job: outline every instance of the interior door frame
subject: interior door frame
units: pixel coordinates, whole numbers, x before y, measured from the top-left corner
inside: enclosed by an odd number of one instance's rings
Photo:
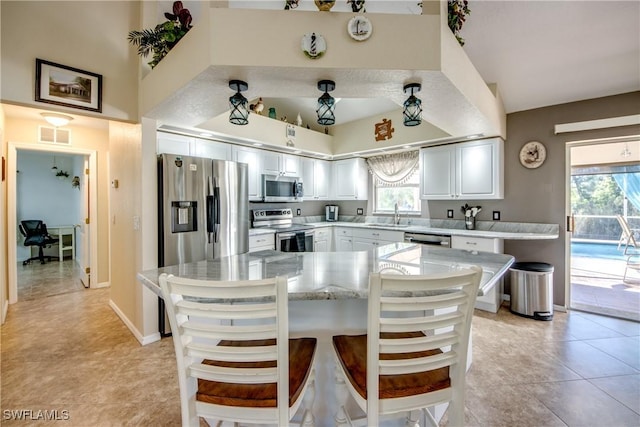
[[[601,138],[588,140],[568,141],[565,144],[566,153],[565,157],[566,161],[565,166],[565,217],[568,222],[572,215],[571,196],[571,149],[579,146],[598,145],[602,145],[610,143],[621,143],[634,141],[638,141],[640,135],[630,135],[617,137]],[[569,231],[568,224],[564,224],[566,228],[565,237],[565,308],[571,311],[571,258],[571,247],[572,231]]]
[[[7,153],[7,232],[8,246],[7,251],[9,291],[8,299],[9,305],[18,302],[17,281],[17,213],[16,209],[17,195],[16,179],[18,150],[25,150],[83,155],[89,157],[89,192],[95,196],[90,199],[89,209],[90,263],[91,274],[96,278],[98,273],[97,226],[97,181],[96,177],[97,167],[97,150],[51,145],[14,142],[8,142]]]

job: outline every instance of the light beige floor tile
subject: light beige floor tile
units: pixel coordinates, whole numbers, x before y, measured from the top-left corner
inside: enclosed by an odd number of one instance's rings
[[[609,376],[629,375],[639,373],[637,370],[602,351],[582,341],[570,341],[564,346],[549,352],[550,356],[558,359],[566,366],[584,378],[597,378]]]
[[[600,378],[589,380],[594,385],[609,395],[623,404],[636,413],[640,415],[640,375],[628,375],[630,376]]]

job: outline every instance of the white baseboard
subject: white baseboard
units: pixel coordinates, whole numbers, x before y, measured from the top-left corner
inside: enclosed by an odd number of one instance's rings
[[[553,307],[554,311],[563,312],[567,312],[567,308],[565,306],[557,305],[554,304]]]
[[[161,338],[159,332],[157,332],[147,336],[143,336],[137,329],[129,319],[124,314],[110,298],[109,305],[123,322],[131,332],[141,345],[146,345],[153,342],[159,341]]]
[[[3,304],[2,310],[1,321],[0,323],[4,323],[6,319],[8,311],[8,304],[9,306],[8,300],[5,300]]]
[[[94,286],[90,286],[93,288],[103,288],[108,287],[110,286],[110,282],[100,282],[102,283],[98,283]]]

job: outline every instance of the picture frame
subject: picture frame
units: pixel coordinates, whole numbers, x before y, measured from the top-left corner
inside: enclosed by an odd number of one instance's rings
[[[35,101],[102,113],[102,75],[36,58]]]

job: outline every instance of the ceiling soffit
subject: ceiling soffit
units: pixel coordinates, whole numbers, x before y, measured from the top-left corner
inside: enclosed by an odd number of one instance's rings
[[[228,99],[233,93],[228,86],[229,79],[240,79],[248,82],[249,90],[243,94],[249,99],[266,98],[317,98],[320,94],[316,86],[317,80],[328,79],[336,81],[336,88],[331,94],[336,98],[385,98],[400,106],[406,97],[402,90],[404,83],[415,82],[422,83],[423,118],[453,137],[477,134],[504,136],[504,111],[498,98],[488,89],[446,26],[442,32],[438,15],[367,15],[374,25],[374,35],[365,42],[355,42],[346,33],[346,24],[353,14],[337,13],[266,11],[212,8],[162,62],[143,79],[141,86],[141,115],[171,126],[199,127],[228,110]],[[328,48],[324,57],[313,60],[305,57],[300,47],[302,35],[311,31],[324,35]],[[412,28],[412,37],[408,38],[397,28]],[[237,36],[240,26],[243,34]]]

